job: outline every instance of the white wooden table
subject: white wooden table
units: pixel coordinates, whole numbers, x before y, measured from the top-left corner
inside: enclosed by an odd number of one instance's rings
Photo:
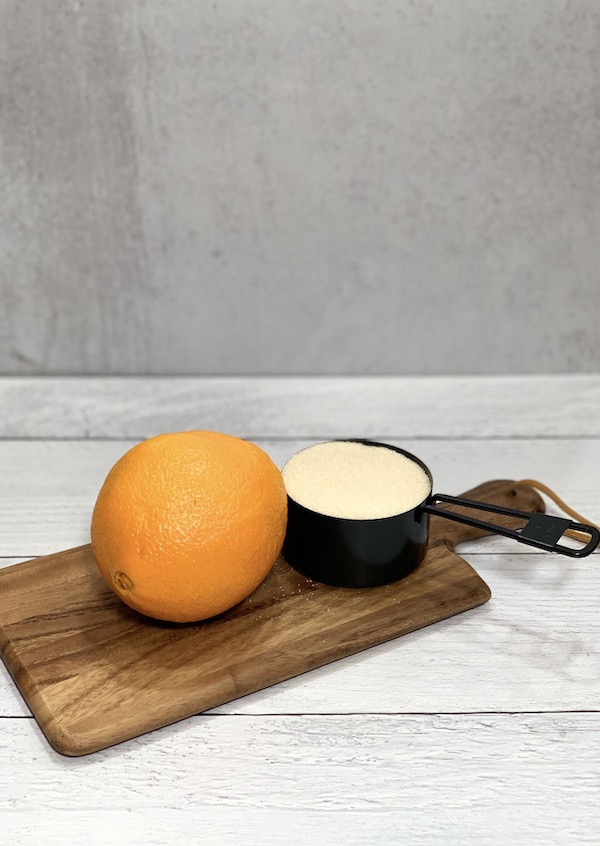
[[[168,844],[172,843],[391,844],[596,844],[600,842],[600,574],[598,553],[581,561],[540,553],[499,537],[462,545],[462,553],[491,587],[493,599],[483,607],[172,726],[83,759],[62,758],[49,747],[2,664],[0,668],[0,844]],[[420,455],[433,470],[436,490],[457,494],[489,478],[537,478],[555,488],[573,507],[599,522],[600,376],[531,377],[248,379],[0,379],[0,565],[88,542],[90,512],[103,478],[116,459],[137,440],[159,432],[195,428],[217,429],[257,441],[280,464],[308,442],[332,437],[361,436],[397,443]]]

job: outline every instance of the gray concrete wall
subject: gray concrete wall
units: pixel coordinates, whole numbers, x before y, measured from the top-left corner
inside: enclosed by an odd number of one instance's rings
[[[0,6],[0,202],[0,373],[412,373],[596,371],[600,368],[598,321],[600,314],[600,4],[595,0],[228,0],[220,2],[137,0],[4,0]]]

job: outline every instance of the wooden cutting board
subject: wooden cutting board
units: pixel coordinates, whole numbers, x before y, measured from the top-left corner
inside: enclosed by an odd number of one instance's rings
[[[128,608],[105,585],[97,571],[89,545],[8,567],[0,571],[0,654],[43,731],[56,750],[67,755],[83,755],[151,731],[482,604],[490,598],[490,590],[470,566],[453,551],[456,544],[483,535],[478,530],[432,516],[429,549],[425,560],[410,576],[389,586],[361,589],[335,588],[307,580],[280,559],[264,582],[251,597],[223,615],[200,624],[168,624],[148,619]],[[521,487],[514,493],[511,481],[499,480],[485,483],[464,496],[530,511],[544,511],[543,501],[532,489]],[[515,526],[514,519],[494,516],[495,522]]]

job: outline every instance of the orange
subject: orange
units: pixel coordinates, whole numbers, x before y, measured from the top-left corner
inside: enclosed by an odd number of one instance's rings
[[[250,442],[225,434],[208,431],[192,431],[158,435],[140,443],[124,454],[109,472],[96,501],[91,524],[91,541],[98,568],[110,588],[129,606],[150,617],[177,622],[199,621],[224,612],[251,594],[268,573],[281,551],[287,523],[287,496],[280,471],[265,452]]]

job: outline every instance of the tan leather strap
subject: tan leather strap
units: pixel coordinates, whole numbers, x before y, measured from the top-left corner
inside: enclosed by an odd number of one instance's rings
[[[553,490],[546,485],[536,480],[530,479],[524,479],[516,482],[516,485],[526,485],[539,491],[547,496],[563,511],[579,523],[586,524],[594,527],[600,529],[600,526],[584,517],[566,504]],[[587,538],[579,532],[572,530],[568,530],[565,534],[578,540],[584,540]]]

